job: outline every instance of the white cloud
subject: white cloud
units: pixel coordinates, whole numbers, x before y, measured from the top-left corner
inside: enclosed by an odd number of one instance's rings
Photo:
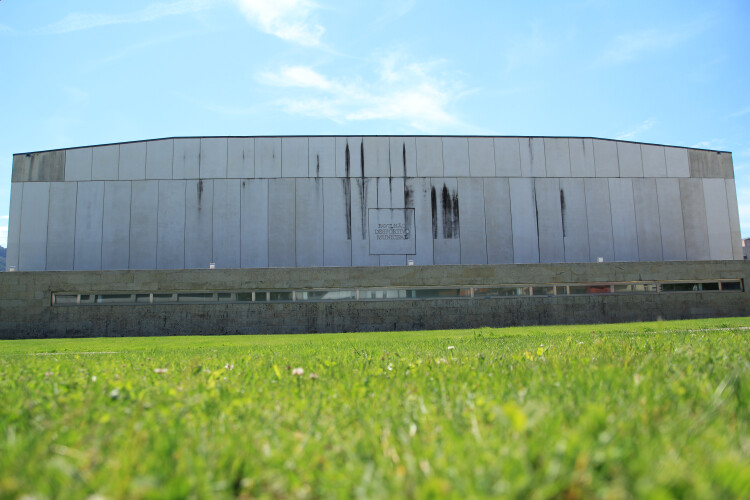
[[[7,247],[8,228],[7,225],[5,226],[0,226],[0,246]]]
[[[60,34],[116,24],[129,24],[153,21],[165,17],[198,12],[210,8],[214,2],[207,0],[179,0],[171,3],[154,3],[138,11],[116,15],[89,13],[76,13],[70,14],[59,21],[40,30],[43,34]]]
[[[364,75],[344,80],[327,76],[308,66],[293,66],[283,67],[276,71],[263,73],[258,77],[261,83],[283,89],[287,95],[276,102],[288,113],[329,119],[341,123],[352,121],[377,120],[390,120],[401,121],[420,131],[439,131],[447,125],[457,125],[459,120],[449,112],[450,105],[462,95],[460,84],[437,75],[441,62],[418,63],[406,61],[402,57],[388,56],[381,60],[374,79]]]
[[[250,22],[254,24],[262,31],[287,41],[314,47],[320,45],[320,40],[325,31],[324,27],[314,22],[311,16],[312,12],[317,9],[317,5],[308,0],[237,0],[240,9]]]
[[[743,116],[747,114],[750,114],[750,106],[747,107],[729,115],[729,117],[733,118]]]
[[[666,50],[678,45],[689,38],[695,33],[695,29],[691,27],[686,27],[671,32],[652,29],[643,31],[616,36],[610,46],[604,53],[600,62],[615,64],[627,62],[636,59],[644,54]]]
[[[633,128],[627,131],[620,133],[615,139],[622,140],[634,140],[638,138],[641,134],[651,129],[657,122],[652,118],[648,118]]]

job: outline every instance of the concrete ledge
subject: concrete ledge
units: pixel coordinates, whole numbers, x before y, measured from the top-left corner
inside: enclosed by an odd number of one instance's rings
[[[606,282],[662,280],[750,279],[750,261],[700,261],[684,262],[386,267],[148,271],[95,271],[0,273],[0,339],[50,337],[287,333],[466,328],[486,326],[589,323],[750,315],[750,292],[696,292],[620,295],[583,295],[573,296],[325,302],[84,306],[52,307],[52,292],[178,291],[374,287],[481,285]]]

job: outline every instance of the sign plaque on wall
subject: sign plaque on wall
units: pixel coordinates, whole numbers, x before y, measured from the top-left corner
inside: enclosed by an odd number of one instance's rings
[[[368,222],[369,250],[371,255],[404,255],[416,253],[415,235],[415,216],[413,208],[396,208],[386,209],[368,209]]]

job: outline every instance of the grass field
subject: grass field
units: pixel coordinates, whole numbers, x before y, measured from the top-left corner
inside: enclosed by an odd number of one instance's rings
[[[542,498],[750,498],[750,329],[750,318],[588,326],[283,336],[134,338],[0,341],[0,498],[85,498],[94,494],[109,498],[394,498],[495,497]]]

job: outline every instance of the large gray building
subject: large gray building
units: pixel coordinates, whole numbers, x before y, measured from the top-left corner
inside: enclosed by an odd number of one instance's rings
[[[647,319],[750,313],[750,298],[743,284],[748,268],[743,256],[731,153],[591,138],[391,136],[337,137],[312,136],[171,138],[14,155],[7,260],[8,269],[21,272],[2,276],[0,336],[199,333],[414,328]]]
[[[7,263],[18,271],[158,269],[241,268],[405,265],[533,263],[716,260],[743,259],[731,153],[587,138],[485,137],[341,137],[173,138],[14,155]]]

